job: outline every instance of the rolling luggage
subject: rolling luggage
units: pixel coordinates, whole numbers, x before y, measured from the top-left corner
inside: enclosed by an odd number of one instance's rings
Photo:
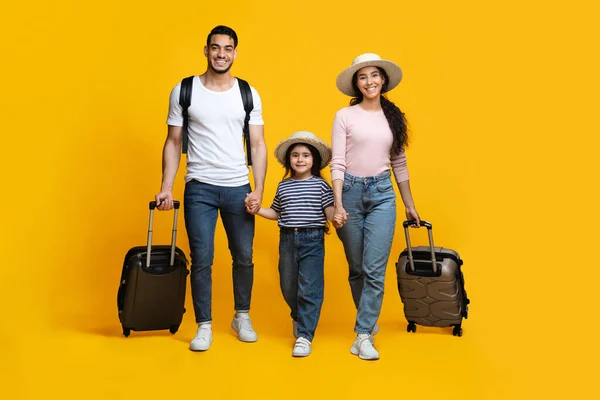
[[[130,248],[125,257],[117,297],[118,313],[124,336],[128,337],[131,331],[169,330],[172,334],[176,333],[183,319],[187,276],[189,272],[187,267],[188,261],[183,251],[176,246],[177,223],[178,211],[180,205],[178,201],[174,201],[174,215],[171,245],[152,245],[152,236],[153,216],[156,202],[152,201],[149,205],[150,212],[147,245]]]
[[[416,332],[416,325],[439,327],[454,327],[453,336],[462,336],[462,320],[468,318],[468,305],[470,301],[467,296],[464,283],[464,278],[461,268],[463,262],[459,255],[456,251],[440,247],[434,247],[431,222],[421,221],[421,227],[425,226],[428,230],[429,246],[423,246],[411,247],[408,227],[415,222],[411,220],[403,222],[407,246],[400,255],[396,265],[398,288],[403,305],[405,318],[408,322],[407,332]]]

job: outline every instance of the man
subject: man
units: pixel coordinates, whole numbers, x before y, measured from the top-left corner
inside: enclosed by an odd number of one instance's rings
[[[212,267],[214,256],[214,239],[217,216],[220,211],[233,262],[233,282],[235,310],[232,326],[241,341],[254,343],[257,339],[249,315],[253,278],[252,249],[256,215],[262,201],[263,188],[267,165],[267,151],[264,139],[264,126],[261,100],[256,90],[251,87],[254,108],[250,114],[249,129],[254,180],[254,191],[251,190],[242,137],[245,113],[238,81],[229,72],[237,55],[238,38],[234,30],[225,26],[217,26],[209,33],[204,53],[207,59],[207,68],[204,74],[194,77],[191,104],[189,108],[187,170],[183,204],[186,228],[191,252],[191,272],[190,279],[194,309],[198,330],[190,345],[192,351],[207,351],[212,343],[211,312],[212,290]],[[161,190],[156,196],[158,210],[170,210],[173,206],[172,190],[180,159],[182,140],[183,117],[179,101],[181,82],[171,90],[167,123],[168,133],[163,152],[163,174]],[[251,202],[254,206],[247,213],[245,206]]]

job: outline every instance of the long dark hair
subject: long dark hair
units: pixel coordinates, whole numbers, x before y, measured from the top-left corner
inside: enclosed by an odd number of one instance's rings
[[[396,154],[400,154],[406,146],[408,148],[408,143],[407,124],[404,113],[392,102],[385,97],[384,97],[383,93],[387,91],[389,80],[385,70],[377,66],[377,68],[384,80],[381,90],[382,95],[380,97],[381,106],[393,135],[393,140],[392,149]],[[363,95],[357,86],[358,71],[352,76],[352,85],[356,96],[349,101],[351,106],[359,104],[363,101]]]
[[[284,180],[294,178],[295,172],[291,166],[291,154],[294,148],[300,145],[306,146],[310,151],[313,158],[313,164],[311,168],[311,174],[316,177],[322,179],[321,172],[321,167],[322,159],[320,154],[318,150],[313,146],[307,143],[299,142],[291,145],[287,150],[285,156],[285,161],[284,165],[285,169],[285,173],[283,177]],[[324,229],[325,234],[330,234],[330,225],[328,220],[326,217],[326,223]]]

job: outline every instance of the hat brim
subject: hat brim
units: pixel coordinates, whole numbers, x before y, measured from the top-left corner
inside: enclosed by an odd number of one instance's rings
[[[401,69],[398,65],[391,61],[385,60],[371,60],[358,63],[351,66],[342,71],[338,76],[336,80],[336,86],[341,92],[349,96],[357,96],[352,85],[352,78],[355,73],[362,68],[371,66],[380,67],[386,72],[389,81],[386,92],[387,92],[393,89],[401,82],[403,74]]]
[[[321,157],[321,162],[320,169],[324,168],[328,165],[331,160],[332,156],[332,151],[330,147],[323,141],[318,139],[306,138],[299,137],[297,138],[291,138],[284,140],[277,145],[274,152],[275,156],[279,163],[285,166],[285,160],[286,154],[290,146],[298,143],[303,144],[308,144],[316,148],[319,153]]]

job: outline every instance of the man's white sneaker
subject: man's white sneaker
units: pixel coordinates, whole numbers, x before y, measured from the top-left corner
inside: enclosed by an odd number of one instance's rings
[[[292,355],[294,357],[305,357],[311,354],[311,342],[306,339],[302,337],[301,337],[296,340],[293,350]]]
[[[298,339],[298,325],[297,321],[293,321],[293,334],[296,339]]]
[[[232,327],[237,334],[240,341],[247,342],[256,342],[258,338],[257,335],[253,329],[251,319],[247,313],[239,313],[234,316],[232,323]]]
[[[212,333],[211,324],[201,324],[198,328],[195,338],[191,341],[190,346],[190,350],[195,351],[205,351],[209,349],[212,342]]]
[[[356,339],[351,349],[351,353],[359,356],[359,358],[366,360],[379,360],[379,354],[370,341],[371,335],[365,334],[359,334]]]

